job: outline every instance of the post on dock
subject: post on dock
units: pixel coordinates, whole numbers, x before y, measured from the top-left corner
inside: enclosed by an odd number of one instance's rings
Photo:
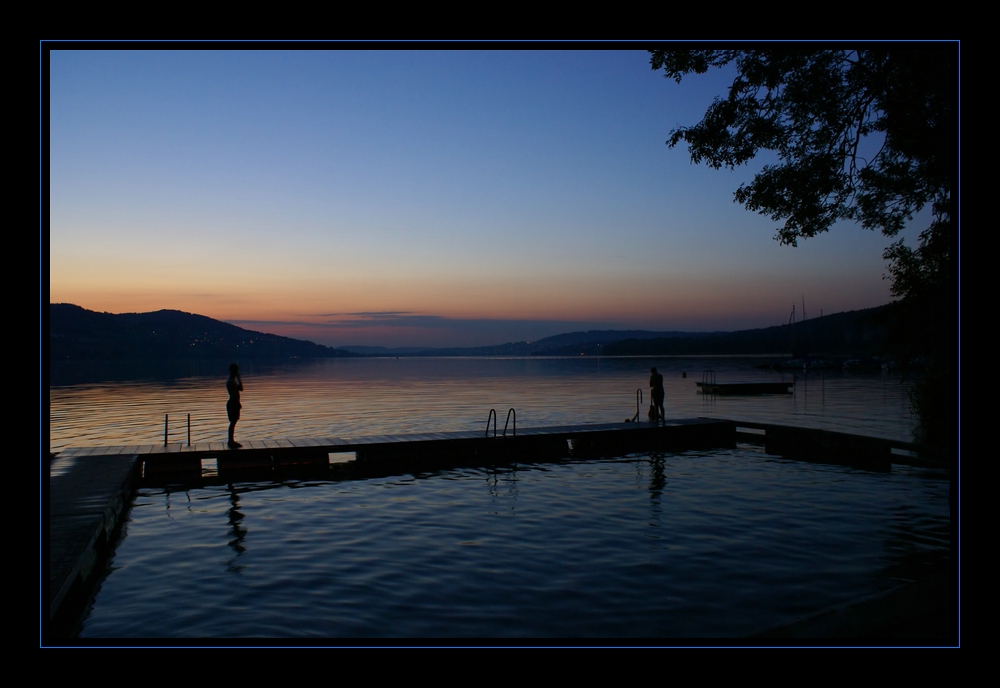
[[[168,414],[165,414],[164,425],[164,446],[166,447],[168,444]]]

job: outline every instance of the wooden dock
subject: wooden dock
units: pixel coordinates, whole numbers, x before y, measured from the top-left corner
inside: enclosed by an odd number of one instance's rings
[[[217,471],[314,463],[355,462],[359,465],[404,459],[414,466],[435,458],[495,459],[499,457],[554,458],[589,455],[596,451],[624,453],[657,449],[668,451],[697,447],[730,446],[735,443],[735,429],[729,420],[697,418],[669,420],[662,424],[622,423],[523,428],[505,435],[472,431],[350,437],[271,439],[246,441],[241,449],[229,449],[224,442],[193,444],[102,446],[64,449],[58,457],[135,456],[142,463],[142,475],[163,471],[201,470],[203,459],[215,460]]]
[[[42,508],[48,519],[48,531],[42,547],[47,548],[50,622],[74,591],[85,589],[102,554],[107,550],[140,478],[149,483],[197,480],[208,474],[219,480],[237,480],[254,473],[254,479],[281,470],[307,469],[358,479],[460,466],[475,466],[623,455],[640,452],[665,452],[732,447],[739,441],[761,443],[767,452],[799,459],[848,464],[871,470],[888,470],[892,462],[925,463],[912,444],[826,431],[719,419],[698,418],[669,420],[662,424],[623,423],[527,428],[505,436],[472,431],[372,436],[259,440],[247,441],[241,449],[230,449],[223,443],[81,447],[63,449],[50,464],[49,488]]]
[[[47,500],[48,528],[48,538],[42,542],[48,551],[48,599],[50,620],[70,594],[78,593],[93,572],[95,565],[108,548],[135,489],[139,463],[135,455],[116,455],[90,458],[61,457],[51,464]]]
[[[225,443],[75,447],[62,450],[50,464],[47,517],[48,583],[49,617],[51,621],[74,591],[83,589],[127,509],[139,478],[152,482],[200,478],[207,462],[218,479],[238,479],[249,474],[305,467],[320,470],[336,470],[340,476],[361,478],[411,471],[435,470],[444,467],[561,459],[571,457],[608,456],[643,451],[681,451],[686,449],[735,446],[735,426],[730,421],[700,418],[668,421],[662,425],[623,423],[518,429],[506,436],[478,431],[373,436],[251,440],[238,449],[229,449]]]

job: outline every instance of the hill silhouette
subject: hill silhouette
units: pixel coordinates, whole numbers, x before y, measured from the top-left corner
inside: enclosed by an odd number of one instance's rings
[[[885,335],[884,316],[887,306],[834,314],[790,324],[742,331],[693,334],[683,337],[670,337],[639,339],[627,339],[606,345],[602,349],[604,355],[762,355],[791,354],[795,356],[874,356],[884,353]]]
[[[525,341],[475,347],[438,348],[434,347],[397,347],[393,348],[369,346],[347,346],[343,348],[367,355],[380,356],[517,356],[540,355],[578,355],[580,347],[591,349],[596,356],[598,346],[631,338],[640,339],[663,337],[683,337],[694,336],[699,333],[646,331],[640,330],[593,330],[558,334],[531,342]]]
[[[411,347],[398,348],[368,347],[332,348],[305,341],[248,330],[212,318],[174,310],[119,314],[93,312],[72,304],[51,304],[50,309],[50,361],[106,361],[226,359],[274,359],[319,358],[370,355],[421,356],[716,355],[874,356],[883,353],[885,334],[884,320],[887,306],[828,315],[792,324],[731,332],[661,332],[638,330],[597,330],[559,334],[532,342],[511,342],[492,346],[449,348]]]
[[[489,346],[453,348],[410,347],[393,348],[348,346],[344,348],[367,355],[382,356],[584,356],[663,355],[770,355],[867,357],[883,354],[885,335],[884,320],[887,306],[834,314],[790,324],[731,332],[704,332],[624,330],[597,330],[559,334],[532,342],[512,342]]]
[[[94,361],[228,359],[283,359],[358,356],[353,353],[291,338],[248,330],[204,316],[173,310],[161,310],[156,312],[115,314],[91,311],[72,304],[50,304],[49,361]]]

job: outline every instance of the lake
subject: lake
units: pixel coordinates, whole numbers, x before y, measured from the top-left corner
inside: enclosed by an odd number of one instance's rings
[[[849,374],[836,370],[795,375],[795,394],[748,397],[717,397],[695,393],[704,369],[716,370],[718,381],[791,381],[794,375],[755,368],[764,358],[531,358],[407,358],[329,359],[293,365],[243,364],[241,370],[245,385],[242,415],[236,435],[250,439],[398,434],[484,428],[490,407],[503,417],[512,406],[522,426],[618,422],[636,414],[636,389],[643,389],[643,418],[649,403],[649,368],[655,365],[664,376],[666,417],[720,417],[749,421],[786,423],[911,442],[914,420],[908,405],[908,382],[893,374]],[[163,442],[164,415],[172,417],[172,441],[186,441],[185,415],[192,414],[192,442],[225,441],[228,422],[225,415],[227,364],[220,362],[218,376],[112,382],[50,387],[51,445],[54,452],[68,446],[154,444]]]
[[[913,579],[951,557],[947,471],[894,466],[889,474],[784,460],[742,443],[735,450],[634,454],[626,456],[447,470],[356,481],[315,478],[141,487],[98,592],[77,630],[81,638],[563,638],[720,638],[748,636]],[[601,358],[503,359],[337,359],[293,365],[244,364],[244,406],[237,439],[377,434],[484,429],[489,408],[516,408],[519,427],[621,421],[636,414],[636,389],[642,388],[646,413],[650,365],[664,373],[667,417],[705,416],[816,427],[909,441],[913,427],[905,381],[891,374],[848,374],[835,370],[796,375],[795,394],[740,398],[697,395],[695,382],[708,367],[723,381],[792,380],[791,374],[760,370],[755,359]],[[51,387],[51,447],[163,442],[163,414],[180,419],[191,413],[193,442],[225,440],[225,366],[217,376]],[[179,423],[172,441],[187,440]]]

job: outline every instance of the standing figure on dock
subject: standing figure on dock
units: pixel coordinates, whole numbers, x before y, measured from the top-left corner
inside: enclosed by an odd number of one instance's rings
[[[238,365],[234,363],[229,366],[230,375],[227,381],[226,386],[229,395],[229,399],[226,405],[227,413],[229,421],[228,438],[228,445],[230,449],[240,448],[242,445],[234,440],[234,433],[236,424],[240,417],[241,405],[240,398],[240,394],[243,390],[243,384],[239,372]]]
[[[665,420],[664,401],[665,393],[663,385],[663,376],[657,372],[654,366],[651,370],[651,375],[649,384],[651,389],[651,411],[655,411],[656,417],[650,420],[657,421]]]

